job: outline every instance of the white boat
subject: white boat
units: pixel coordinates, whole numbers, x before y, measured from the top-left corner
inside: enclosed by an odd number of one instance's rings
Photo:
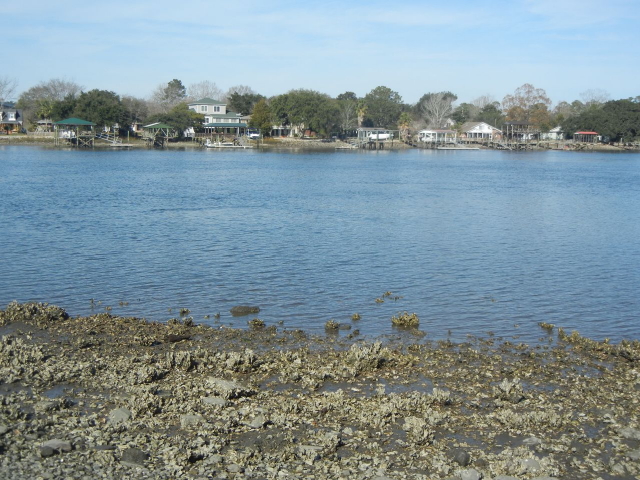
[[[213,142],[209,139],[207,139],[204,145],[205,148],[232,148],[241,149],[254,148],[253,146],[247,145],[238,145],[231,142]]]

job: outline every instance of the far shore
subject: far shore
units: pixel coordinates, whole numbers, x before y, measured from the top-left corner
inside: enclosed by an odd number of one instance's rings
[[[276,137],[263,139],[256,141],[250,141],[249,145],[261,149],[320,150],[333,151],[353,148],[351,144],[337,139],[302,138]],[[639,147],[605,144],[582,144],[576,149],[571,142],[561,141],[543,141],[533,151],[558,150],[566,151],[635,152],[640,151]],[[55,148],[53,137],[40,137],[28,135],[14,134],[12,135],[0,135],[0,145],[17,145],[50,147]],[[198,142],[191,140],[184,140],[175,142],[168,142],[164,148],[171,149],[203,149],[202,145]],[[404,150],[420,148],[398,140],[386,142],[384,150]],[[148,148],[147,144],[140,139],[132,137],[128,140],[122,139],[127,148]],[[93,149],[116,150],[124,147],[115,147],[107,143],[97,140]],[[481,149],[491,149],[485,145],[477,144],[469,144],[469,146]],[[74,148],[69,146],[59,148]]]

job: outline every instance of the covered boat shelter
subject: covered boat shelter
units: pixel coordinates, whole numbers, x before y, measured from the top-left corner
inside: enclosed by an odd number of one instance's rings
[[[169,139],[178,137],[176,130],[170,125],[161,122],[158,122],[143,126],[143,137],[149,146],[155,146],[164,147],[165,144]]]
[[[54,137],[55,145],[68,144],[78,147],[93,147],[95,138],[95,123],[85,120],[77,118],[68,118],[54,123]]]
[[[575,142],[588,143],[596,143],[598,138],[598,133],[591,131],[580,131],[574,133],[573,138]]]

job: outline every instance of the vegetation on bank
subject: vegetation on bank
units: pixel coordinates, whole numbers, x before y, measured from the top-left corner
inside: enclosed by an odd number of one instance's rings
[[[192,127],[196,131],[203,131],[203,116],[188,109],[187,103],[203,98],[213,98],[227,103],[229,110],[252,116],[248,124],[268,135],[274,125],[315,132],[320,138],[346,134],[360,127],[382,127],[400,131],[400,136],[405,138],[423,128],[459,128],[464,122],[485,122],[500,129],[506,121],[526,122],[545,133],[559,125],[568,138],[580,130],[595,131],[613,141],[634,141],[640,137],[640,96],[627,99],[611,100],[607,92],[598,89],[582,92],[579,100],[559,102],[554,106],[544,90],[527,83],[504,96],[501,102],[488,95],[457,104],[458,96],[450,91],[425,93],[414,105],[404,102],[400,94],[387,86],[379,86],[360,97],[350,90],[334,97],[311,89],[296,89],[268,98],[243,85],[234,86],[223,92],[214,82],[204,81],[185,87],[178,78],[157,87],[147,99],[119,95],[112,91],[95,89],[87,90],[74,82],[53,79],[30,88],[17,97],[16,107],[23,110],[27,130],[34,130],[38,120],[48,119],[55,121],[70,117],[79,117],[107,127],[118,125],[123,132],[132,125],[159,122],[167,123],[180,132]],[[6,92],[0,91],[0,101],[8,99]]]

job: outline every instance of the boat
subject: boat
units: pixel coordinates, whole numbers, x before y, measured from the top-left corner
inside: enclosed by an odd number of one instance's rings
[[[242,149],[255,148],[250,145],[240,145],[233,142],[222,142],[218,141],[216,142],[212,142],[211,139],[207,139],[203,146],[206,148],[227,148]]]

